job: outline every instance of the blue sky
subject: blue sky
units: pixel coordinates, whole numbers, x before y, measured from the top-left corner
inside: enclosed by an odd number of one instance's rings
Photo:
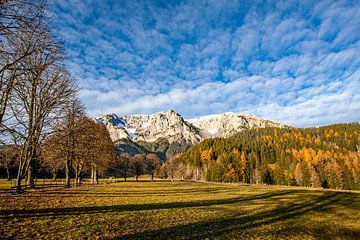
[[[136,113],[148,113],[173,109],[187,118],[230,111],[252,114],[295,126],[311,126],[342,122],[360,121],[360,1],[249,1],[215,0],[173,1],[169,0],[153,1],[104,1],[75,1],[55,0],[51,6],[56,34],[63,40],[67,53],[67,64],[72,74],[79,79],[80,95],[90,115],[96,116],[109,113],[121,115]]]

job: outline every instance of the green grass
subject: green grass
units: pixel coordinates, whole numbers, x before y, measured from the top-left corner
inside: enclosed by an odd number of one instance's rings
[[[103,184],[95,186],[88,185],[70,188],[41,189],[19,195],[0,194],[0,239],[26,238],[45,239],[161,239],[348,239],[360,239],[360,192],[351,192],[316,190],[290,187],[207,183],[175,182],[122,182],[111,184]]]

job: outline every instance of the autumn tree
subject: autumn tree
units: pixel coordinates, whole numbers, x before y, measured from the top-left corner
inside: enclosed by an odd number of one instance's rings
[[[91,170],[91,181],[94,185],[98,183],[98,178],[99,174],[104,174],[107,169],[111,163],[115,161],[115,156],[114,145],[110,138],[110,136],[105,126],[98,124],[91,120],[93,127],[92,126],[93,135],[92,133],[93,138],[88,140],[93,142],[92,155],[90,160]]]
[[[181,163],[182,168],[189,168],[193,171],[208,166],[205,176],[208,181],[238,181],[254,183],[281,184],[296,185],[312,187],[322,187],[354,189],[360,189],[360,124],[355,122],[350,124],[338,124],[315,128],[260,128],[247,130],[227,138],[219,138],[207,139],[194,146],[189,150],[181,154],[177,158]],[[209,154],[210,150],[212,156],[209,163]],[[176,169],[178,173],[182,169]],[[204,175],[204,171],[199,173]]]
[[[86,117],[84,108],[75,95],[72,96],[64,110],[65,117],[54,126],[52,133],[48,135],[43,146],[42,157],[41,157],[43,165],[54,172],[60,166],[65,169],[65,187],[71,187],[71,175],[73,162],[79,157],[80,139],[82,134],[84,134],[84,127],[83,122]]]
[[[40,161],[41,166],[50,171],[52,175],[52,179],[55,180],[57,176],[59,170],[64,169],[65,164],[64,163],[64,159],[66,156],[66,154],[64,154],[66,150],[64,146],[60,144],[63,140],[63,136],[59,134],[52,134],[52,135],[48,137],[43,145],[42,145]]]
[[[249,163],[245,152],[243,152],[245,151],[241,152],[241,160],[240,158],[241,166],[241,174],[243,177],[243,181],[247,183],[250,183],[250,175],[251,175],[249,167]]]
[[[167,160],[164,168],[165,168],[166,175],[169,177],[170,177],[171,180],[173,183],[174,179],[177,169],[178,165],[176,161],[176,158],[169,158],[171,159]]]
[[[213,157],[213,152],[211,147],[210,149],[208,149],[201,151],[201,155],[200,156],[201,160],[204,164],[203,163],[204,169],[204,171],[207,172],[209,165],[214,156]]]
[[[300,162],[298,162],[296,166],[294,174],[296,182],[299,186],[303,186],[304,181],[303,176],[302,167],[302,163]]]
[[[122,171],[125,183],[127,180],[128,172],[131,167],[131,158],[130,154],[126,153],[117,153],[116,156],[116,162],[114,162],[115,168],[120,168],[121,172]]]
[[[79,157],[80,139],[81,134],[83,134],[83,122],[86,117],[84,108],[78,99],[74,95],[70,101],[66,113],[66,118],[57,130],[56,134],[60,137],[58,144],[58,148],[59,147],[63,149],[62,154],[64,154],[63,160],[65,165],[65,186],[70,188],[71,184],[71,170],[73,162]]]
[[[106,129],[106,127],[97,123],[91,119],[87,118],[83,118],[80,122],[81,129],[78,135],[78,140],[79,142],[75,154],[75,161],[73,161],[73,165],[75,172],[75,181],[77,186],[81,185],[82,178],[88,168],[90,170],[91,180],[91,184],[97,184],[99,172],[104,172],[109,166],[111,162],[115,161],[114,146]]]
[[[151,179],[153,182],[154,176],[155,171],[159,168],[161,163],[160,160],[159,156],[157,154],[153,154],[151,153],[146,155],[146,158],[148,169],[151,174]]]
[[[138,181],[138,177],[142,174],[143,174],[146,168],[145,159],[145,157],[141,154],[135,154],[131,159],[131,165],[132,169],[134,172],[136,179],[136,181]]]

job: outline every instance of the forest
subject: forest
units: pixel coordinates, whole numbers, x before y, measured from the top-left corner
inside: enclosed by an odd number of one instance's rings
[[[350,123],[348,124],[338,124],[320,127],[304,128],[261,128],[243,131],[229,138],[219,138],[207,139],[171,160],[167,164],[173,166],[175,175],[184,179],[199,179],[218,182],[239,182],[251,184],[267,184],[290,185],[319,188],[348,189],[360,189],[360,123]]]

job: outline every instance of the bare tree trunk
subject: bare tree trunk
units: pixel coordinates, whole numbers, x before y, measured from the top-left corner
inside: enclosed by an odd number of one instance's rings
[[[76,185],[79,186],[81,185],[81,176],[83,167],[82,163],[78,163],[78,165],[76,169]]]
[[[125,168],[124,173],[124,180],[126,183],[127,179],[127,172]]]
[[[98,184],[98,174],[97,167],[94,167],[94,180],[95,184]]]
[[[75,179],[76,181],[76,186],[80,186],[81,184],[81,179],[79,175],[76,175]]]
[[[35,187],[34,176],[34,171],[35,165],[34,167],[35,163],[34,165],[35,162],[33,158],[32,160],[31,158],[28,170],[27,184],[30,188],[34,188]]]
[[[138,183],[138,175],[136,175],[136,180]]]
[[[77,170],[75,173],[75,185],[78,186],[79,186],[79,175]]]
[[[91,165],[91,183],[94,184],[98,184],[98,175],[97,166],[93,165]]]
[[[98,184],[98,173],[97,166],[96,166],[92,164],[91,167],[91,183],[94,184]]]
[[[26,163],[24,158],[26,145],[24,143],[23,145],[20,153],[19,160],[19,164],[18,168],[16,181],[15,185],[17,193],[20,193],[22,189],[21,188],[21,183],[22,179],[24,176],[24,170]]]
[[[65,185],[67,187],[71,187],[71,182],[70,169],[71,163],[68,159],[65,164],[65,176],[66,174]]]
[[[152,171],[151,177],[151,181],[155,180],[154,179],[154,173]]]
[[[57,171],[54,171],[53,174],[52,181],[55,181],[57,177]]]
[[[16,179],[15,188],[16,186],[16,192],[19,193],[20,193],[22,189],[21,188],[21,182],[22,178],[20,173],[19,171]]]
[[[95,175],[94,170],[94,166],[95,165],[91,164],[91,184],[95,184],[95,178],[94,173]]]
[[[8,182],[10,179],[10,173],[9,168],[10,167],[6,166],[7,178]]]

